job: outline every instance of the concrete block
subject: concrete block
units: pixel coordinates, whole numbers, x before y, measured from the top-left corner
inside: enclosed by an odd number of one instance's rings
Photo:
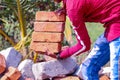
[[[38,21],[53,21],[60,22],[64,22],[65,20],[66,19],[64,14],[62,15],[58,15],[57,13],[50,11],[52,12],[46,11],[40,11],[36,12],[35,20]]]
[[[15,67],[16,68],[22,59],[22,55],[12,47],[10,47],[4,50],[0,51],[0,54],[4,56],[6,61],[6,66],[7,68],[11,66]]]
[[[19,80],[30,80],[28,79],[33,80],[35,80],[34,77],[32,70],[33,61],[29,59],[27,59],[23,61],[19,64],[18,69],[21,73],[22,76],[21,76]]]
[[[74,72],[77,66],[77,62],[75,58],[71,57],[66,59],[60,60],[53,60],[45,62],[44,62],[33,64],[32,69],[33,73],[35,77],[35,80],[42,80],[48,78],[52,78],[58,76],[58,77],[61,76],[69,74]]]
[[[59,33],[47,32],[35,32],[35,30],[32,34],[32,41],[46,42],[62,42],[63,41],[63,37],[64,37],[63,33]]]
[[[64,32],[65,24],[64,22],[34,22],[34,31],[48,32]]]

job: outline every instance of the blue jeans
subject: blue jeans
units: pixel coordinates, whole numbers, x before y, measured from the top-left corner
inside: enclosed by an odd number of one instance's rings
[[[102,66],[103,67],[110,59],[111,73],[111,80],[118,80],[120,79],[119,76],[119,70],[118,72],[119,67],[118,66],[120,65],[118,65],[120,53],[120,37],[110,42],[108,42],[104,36],[104,34],[100,36],[96,41],[93,48],[89,54],[79,67],[77,69],[74,75],[80,76],[83,80],[99,80],[99,76],[98,73]]]

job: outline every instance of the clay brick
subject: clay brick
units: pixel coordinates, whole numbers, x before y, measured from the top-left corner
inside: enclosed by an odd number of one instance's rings
[[[110,80],[108,76],[104,75],[100,77],[100,80]]]
[[[6,62],[4,56],[0,54],[0,74],[4,72],[6,68]]]
[[[17,71],[19,70],[13,67],[9,67],[8,70],[7,74],[6,72],[4,76],[7,76],[9,78],[7,79],[14,80],[18,80],[19,79],[21,75],[20,71]]]
[[[57,21],[62,22],[66,21],[65,20],[65,15],[64,14],[62,15],[58,15],[58,14],[54,12],[43,11],[39,11],[37,12],[36,13],[35,20],[40,21],[54,21],[59,22]]]
[[[42,31],[47,32],[45,31],[50,32],[63,32],[64,31],[65,23],[63,22],[34,22],[34,31]]]
[[[68,77],[60,78],[56,78],[53,80],[80,80],[79,77],[73,76],[66,76]]]
[[[63,33],[57,33],[43,32],[33,32],[32,35],[32,41],[36,41],[45,42],[61,42],[63,39]]]
[[[11,80],[5,75],[3,76],[2,76],[0,80]]]
[[[50,43],[38,42],[34,42],[32,41],[30,45],[30,48],[37,52],[46,52],[47,51],[51,53],[57,53],[61,51],[61,43]]]

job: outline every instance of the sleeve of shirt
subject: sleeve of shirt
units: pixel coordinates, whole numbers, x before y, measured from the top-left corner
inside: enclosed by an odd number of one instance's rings
[[[76,45],[75,45],[64,50],[60,53],[60,57],[62,58],[66,58],[71,56],[74,55],[74,56],[79,55],[79,54],[89,50],[90,48],[91,43],[90,40],[87,30],[85,24],[83,17],[83,14],[82,13],[78,13],[82,11],[78,11],[71,9],[73,10],[71,10],[67,12],[68,16],[69,17],[71,22],[72,22],[73,28],[74,31],[76,35],[77,41]]]

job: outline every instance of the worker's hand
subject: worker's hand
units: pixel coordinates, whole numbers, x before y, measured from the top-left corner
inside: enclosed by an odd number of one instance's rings
[[[60,57],[60,52],[55,54],[56,53],[50,53],[48,50],[47,52],[46,50],[45,55],[52,57],[52,58],[63,59],[61,58]],[[66,49],[70,47],[68,46],[64,46],[64,48],[63,46],[61,51],[65,50]]]
[[[55,11],[58,15],[66,14],[66,10],[63,8],[61,8]]]

